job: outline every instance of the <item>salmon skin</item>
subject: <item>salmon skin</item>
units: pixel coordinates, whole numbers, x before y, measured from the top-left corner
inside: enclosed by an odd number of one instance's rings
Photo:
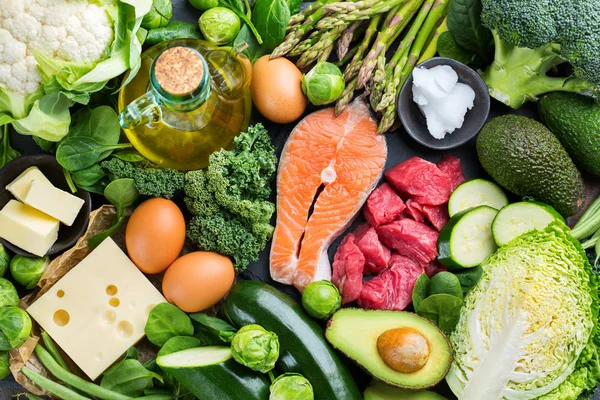
[[[377,127],[364,100],[358,99],[348,106],[342,114],[335,118],[333,107],[309,114],[294,128],[285,145],[280,161],[277,179],[277,222],[270,254],[270,271],[273,279],[284,284],[293,284],[301,291],[313,280],[330,280],[332,272],[327,250],[333,241],[351,224],[382,175],[387,157],[387,147],[385,137],[377,134]],[[309,217],[311,206],[314,210]]]

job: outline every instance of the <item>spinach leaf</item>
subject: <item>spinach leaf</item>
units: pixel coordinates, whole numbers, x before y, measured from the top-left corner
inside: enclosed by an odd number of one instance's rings
[[[463,300],[457,297],[447,294],[436,294],[428,297],[420,303],[417,314],[435,323],[444,333],[449,334],[453,331],[460,318],[460,312],[463,305]]]
[[[247,47],[242,53],[248,57],[252,64],[259,58],[266,54],[267,52],[258,42],[247,24],[244,24],[234,41],[233,46],[235,48],[247,43]]]
[[[170,339],[177,336],[192,336],[194,333],[194,328],[190,319],[187,314],[177,307],[169,303],[160,303],[151,310],[145,327],[145,332],[148,339],[154,344],[158,346],[162,346]]]
[[[144,161],[146,160],[139,152],[133,149],[128,149],[117,152],[113,156],[124,161],[134,163]]]
[[[9,130],[8,129],[9,125],[7,123],[4,127],[4,132],[2,136],[2,141],[0,149],[0,169],[4,166],[15,159],[21,156],[21,154],[10,146]]]
[[[438,38],[437,49],[440,56],[450,58],[460,62],[464,64],[471,64],[475,57],[474,53],[465,49],[458,45],[458,44],[451,33],[452,32],[446,31],[442,32]]]
[[[415,312],[418,310],[421,303],[429,294],[429,289],[430,281],[429,277],[425,274],[421,274],[415,283],[412,294],[412,299],[413,305]]]
[[[106,186],[103,193],[104,197],[116,207],[117,213],[117,219],[113,226],[105,231],[97,233],[88,239],[88,243],[93,249],[101,243],[108,237],[115,233],[120,227],[124,221],[127,207],[132,206],[140,196],[133,179],[124,178],[115,180]]]
[[[227,8],[234,12],[243,22],[247,24],[254,35],[259,44],[263,44],[263,40],[260,33],[255,26],[251,19],[251,15],[252,15],[248,1],[246,0],[243,3],[242,0],[219,0],[219,6]]]
[[[77,119],[71,126],[68,137],[86,137],[91,138],[103,145],[116,145],[119,141],[121,129],[118,120],[118,115],[110,106],[100,106],[92,109],[87,108],[80,110],[77,114]]]
[[[41,138],[36,136],[31,137],[33,140],[43,151],[48,152],[54,153],[58,144],[56,142],[52,142]]]
[[[109,155],[112,150],[124,149],[132,147],[131,143],[110,145],[105,145],[92,138],[83,136],[68,137],[62,141],[58,147],[56,155],[57,160],[63,167],[70,171],[77,171],[88,168],[105,158]]]
[[[448,10],[448,24],[449,30],[459,46],[478,55],[483,61],[488,62],[492,38],[491,31],[484,26],[481,20],[482,3],[481,0],[453,0],[450,4]]]
[[[476,267],[465,270],[467,271],[457,273],[455,274],[459,281],[462,289],[463,295],[466,295],[469,290],[474,286],[475,286],[480,279],[483,273],[483,269],[479,266]]]
[[[158,374],[147,369],[136,359],[126,358],[105,372],[101,381],[100,386],[127,396],[136,397],[140,397],[144,395],[144,391],[154,387],[154,379],[163,382],[163,378]]]
[[[276,48],[285,38],[286,30],[288,24],[291,16],[289,8],[286,0],[256,0],[254,4],[252,19],[263,40],[263,44],[264,48],[270,51]]]
[[[106,175],[102,169],[99,164],[95,164],[88,168],[74,172],[71,175],[74,183],[80,187],[87,187],[96,185],[102,178]]]
[[[171,40],[188,38],[195,39],[202,39],[203,37],[198,24],[179,21],[171,21],[166,27],[158,28],[149,30],[144,42],[145,45],[152,45]]]
[[[451,272],[444,271],[440,272],[431,278],[429,295],[446,294],[454,296],[462,300],[463,294],[460,282],[458,278]]]
[[[188,349],[202,346],[202,342],[198,339],[194,337],[188,336],[175,336],[168,340],[162,347],[158,352],[158,356],[162,356],[170,354],[176,352]]]
[[[215,317],[211,317],[203,313],[195,313],[188,315],[194,323],[195,329],[195,336],[203,340],[209,344],[222,344],[222,342],[229,343],[233,340],[233,337],[237,331],[237,329],[225,321]]]

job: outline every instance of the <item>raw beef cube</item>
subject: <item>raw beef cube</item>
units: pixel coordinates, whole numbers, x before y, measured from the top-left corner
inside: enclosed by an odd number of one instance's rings
[[[408,199],[406,203],[406,209],[403,215],[417,222],[422,223],[425,221],[425,217],[422,206],[416,202],[412,199]]]
[[[451,193],[451,180],[449,176],[432,163],[417,157],[413,157],[397,165],[386,172],[385,176],[390,184],[402,194],[406,194],[422,205],[440,205],[446,203]]]
[[[425,266],[424,271],[430,278],[440,272],[447,271],[446,267],[445,267],[436,260],[435,260]]]
[[[391,222],[399,216],[405,208],[405,204],[390,185],[386,183],[384,183],[373,191],[369,197],[363,211],[365,218],[371,225],[376,227],[383,224]]]
[[[362,282],[363,272],[365,265],[365,258],[355,243],[355,236],[350,233],[344,239],[340,245],[334,257],[332,283],[334,283],[339,290],[342,296],[343,304],[357,300],[359,298],[362,287]]]
[[[432,206],[426,205],[422,206],[422,211],[426,218],[439,232],[443,227],[449,220],[448,208],[446,204],[438,206]]]
[[[451,191],[454,191],[465,179],[463,174],[461,160],[456,157],[450,155],[446,155],[439,161],[437,165],[440,170],[448,175],[450,179],[451,183]]]
[[[365,223],[360,226],[354,233],[356,238],[356,244],[364,256],[366,261],[364,272],[365,275],[375,273],[377,274],[386,269],[390,260],[391,250],[382,244],[377,235],[375,228]]]
[[[364,308],[369,309],[394,310],[403,310],[412,302],[412,292],[416,281],[423,272],[423,268],[410,259],[397,254],[393,254],[390,263],[390,268],[386,270],[378,276],[365,283],[361,292],[359,300],[359,305]]]
[[[383,244],[397,251],[402,255],[410,258],[419,264],[424,265],[434,260],[438,255],[436,247],[438,236],[438,232],[426,225],[409,219],[401,219],[393,222],[389,224],[383,225],[377,228],[378,235]]]

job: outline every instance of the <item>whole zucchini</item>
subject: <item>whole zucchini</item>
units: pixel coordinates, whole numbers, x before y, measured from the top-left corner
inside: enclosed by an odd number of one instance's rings
[[[300,373],[310,381],[314,389],[315,399],[322,400],[336,399],[353,400],[362,400],[362,396],[353,378],[339,357],[326,341],[322,330],[302,309],[297,303],[288,296],[267,284],[255,281],[242,281],[233,287],[223,303],[221,310],[222,315],[233,324],[239,327],[249,324],[258,324],[278,335],[280,343],[280,356],[276,367],[282,371]]]

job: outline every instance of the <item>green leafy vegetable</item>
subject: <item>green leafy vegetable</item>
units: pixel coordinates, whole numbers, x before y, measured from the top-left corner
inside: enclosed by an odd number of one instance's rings
[[[300,11],[302,0],[287,0],[288,7],[290,11],[290,14],[293,15],[298,14]]]
[[[415,283],[412,294],[412,300],[414,309],[418,310],[420,305],[425,298],[429,295],[429,287],[430,281],[429,277],[425,274],[421,274]]]
[[[27,257],[20,255],[15,255],[11,261],[10,266],[10,271],[14,280],[20,284],[31,290],[35,288],[50,262],[49,257]]]
[[[197,23],[191,23],[179,21],[171,21],[166,27],[158,28],[149,30],[144,43],[146,45],[152,45],[171,40],[188,38],[193,39],[204,39]]]
[[[235,335],[231,343],[231,349],[233,357],[237,362],[255,371],[266,373],[272,370],[279,357],[279,342],[278,337],[274,332],[268,331],[261,326],[256,324],[243,326]]]
[[[600,374],[598,315],[599,306],[597,280],[582,248],[561,223],[553,223],[544,230],[536,230],[521,236],[499,250],[481,265],[483,272],[481,279],[468,293],[456,328],[450,337],[455,357],[446,380],[453,392],[460,398],[500,398],[507,389],[516,397],[543,399],[571,399],[586,398],[595,390]]]
[[[160,303],[151,310],[145,328],[145,332],[148,339],[154,344],[158,346],[162,346],[170,339],[177,336],[192,336],[194,332],[194,328],[190,319],[187,314],[174,305],[167,303]]]
[[[459,281],[462,289],[463,296],[467,294],[470,289],[477,284],[483,273],[482,267],[478,266],[477,267],[468,269],[463,272],[458,272],[455,274]]]
[[[302,89],[310,101],[314,105],[322,105],[329,104],[337,100],[343,94],[345,87],[345,82],[341,71],[336,65],[328,62],[318,62],[302,79]]]
[[[231,42],[238,34],[241,26],[239,17],[230,9],[223,7],[214,7],[203,13],[199,20],[200,29],[206,40],[213,43],[218,46],[221,46]]]
[[[319,319],[327,319],[341,307],[342,298],[336,286],[332,282],[325,280],[320,281],[315,281],[306,286],[302,294],[302,304],[307,313],[313,317]]]
[[[100,385],[102,387],[117,392],[127,396],[136,397],[140,397],[144,395],[144,391],[154,387],[154,378],[162,383],[163,379],[160,375],[146,369],[137,359],[124,359],[113,366],[104,373]]]
[[[10,144],[8,125],[4,125],[4,132],[2,136],[2,141],[0,145],[0,168],[4,167],[8,163],[21,156],[19,152],[13,149]]]
[[[31,319],[27,313],[16,306],[6,306],[1,308],[0,309],[0,351],[9,351],[22,345],[27,339],[31,333],[32,325]]]
[[[235,39],[233,45],[234,48],[238,48],[245,43],[248,46],[241,52],[248,57],[252,64],[261,57],[268,52],[259,44],[248,25],[244,24]]]
[[[481,20],[482,3],[481,0],[453,0],[448,7],[448,19],[447,17],[449,31],[458,46],[478,56],[485,66],[489,64],[489,54],[492,47],[492,36],[490,30],[484,26]]]
[[[202,342],[198,338],[189,336],[175,336],[166,341],[159,351],[157,355],[158,357],[166,355],[191,348],[200,347],[202,346]]]
[[[449,294],[434,294],[424,299],[420,304],[417,313],[436,324],[439,328],[447,334],[453,331],[460,318],[460,312],[464,302],[459,298]]]
[[[452,272],[443,271],[438,273],[434,276],[431,279],[429,287],[429,295],[442,294],[447,294],[462,299],[463,295],[461,286],[460,281]]]
[[[314,400],[314,392],[311,384],[303,375],[296,373],[286,373],[279,376],[272,384],[270,388],[270,395],[269,400]]]
[[[69,137],[61,142],[57,150],[56,156],[59,163],[68,170],[73,172],[88,168],[105,158],[105,154],[113,150],[123,149],[132,147],[130,143],[123,144],[105,145],[89,137]]]
[[[2,380],[6,378],[11,375],[10,369],[9,356],[8,352],[0,352],[0,380]]]
[[[6,273],[9,268],[11,257],[10,255],[4,246],[0,243],[0,277],[3,277]]]
[[[91,166],[91,167],[71,173],[71,176],[75,184],[76,184],[80,187],[85,187],[92,186],[98,183],[101,179],[105,177],[106,175],[98,163]]]
[[[151,9],[144,17],[140,26],[145,29],[153,29],[167,26],[172,18],[172,5],[171,0],[153,0]]]
[[[255,0],[252,16],[252,20],[262,39],[262,44],[266,50],[273,50],[282,42],[285,37],[286,29],[291,16],[288,4],[285,0]]]
[[[250,6],[247,0],[219,0],[219,5],[223,7],[227,8],[234,12],[240,19],[242,21],[247,24],[252,32],[255,36],[259,44],[263,44],[263,40],[261,36],[253,23],[251,19],[252,14]]]
[[[139,197],[139,193],[135,185],[135,181],[132,179],[116,179],[106,186],[103,195],[108,201],[116,207],[117,214],[117,218],[112,227],[105,231],[97,233],[88,239],[88,243],[93,249],[101,243],[108,237],[117,231],[124,221],[127,207],[131,207]]]
[[[4,278],[0,278],[0,307],[11,306],[18,306],[19,302],[19,297],[16,289],[14,285],[8,280]]]
[[[440,56],[450,58],[460,62],[464,64],[471,64],[474,60],[474,53],[471,52],[461,47],[456,41],[453,36],[449,31],[445,31],[440,34],[438,38],[437,46],[437,50]]]
[[[209,316],[203,313],[194,313],[188,315],[192,320],[195,330],[194,336],[197,338],[202,339],[205,344],[212,345],[220,345],[224,342],[230,344],[237,331],[237,329],[223,320],[219,318]]]
[[[114,154],[114,158],[115,157],[123,161],[135,163],[145,161],[147,160],[137,151],[133,149],[127,149],[118,152]]]
[[[219,1],[217,0],[189,0],[189,3],[195,8],[201,11],[205,11],[210,9],[219,5]]]

